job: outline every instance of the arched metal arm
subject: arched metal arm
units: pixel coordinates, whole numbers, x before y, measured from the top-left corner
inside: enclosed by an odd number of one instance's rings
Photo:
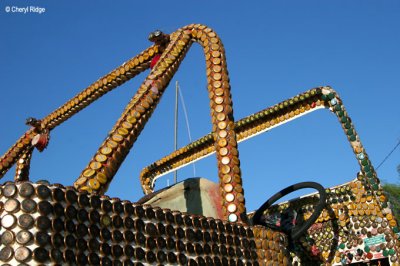
[[[149,75],[142,84],[136,94],[128,104],[121,117],[84,170],[74,184],[75,188],[97,194],[103,194],[107,189],[113,177],[130,150],[158,103],[163,93],[187,52],[193,42],[199,43],[203,48],[206,60],[208,87],[213,127],[213,140],[217,155],[222,202],[224,217],[229,221],[234,222],[246,219],[246,215],[241,175],[234,124],[229,79],[226,65],[224,48],[220,39],[214,31],[203,25],[197,24],[183,27],[170,35],[170,42]],[[145,190],[150,189],[150,183],[145,180],[142,184]],[[227,191],[224,187],[232,188]]]
[[[26,152],[33,148],[32,143],[32,139],[43,130],[51,130],[74,115],[105,94],[134,77],[143,71],[149,68],[152,59],[159,51],[161,47],[158,45],[153,45],[134,57],[113,70],[108,74],[102,77],[74,97],[70,100],[40,121],[40,126],[35,128],[33,127],[29,129],[26,133],[17,140],[15,144],[8,149],[4,155],[0,157],[0,178],[4,176],[7,172],[19,159],[23,157]]]
[[[284,124],[292,120],[322,108],[329,109],[339,120],[360,166],[361,177],[365,180],[365,185],[370,187],[371,190],[376,191],[380,188],[379,184],[380,182],[361,142],[338,94],[331,87],[320,87],[313,89],[242,119],[235,123],[235,130],[237,134],[238,142],[240,142],[258,135]],[[160,177],[166,174],[212,154],[215,152],[212,142],[212,133],[211,133],[179,149],[148,166],[143,169],[140,175],[140,179],[143,186],[145,180],[151,184],[151,188],[154,188],[155,181]],[[376,197],[379,203],[381,197]],[[144,190],[145,194],[150,190]]]
[[[308,113],[324,107],[323,102],[319,100],[317,94],[320,94],[321,88],[316,88],[294,97],[287,101],[283,102],[239,120],[235,124],[235,130],[237,134],[239,142],[249,139],[272,129]],[[215,149],[213,145],[213,135],[210,133],[205,136],[177,150],[148,166],[143,169],[140,175],[140,179],[143,187],[144,180],[150,180],[151,186],[151,191],[153,190],[155,181],[160,177],[182,167],[215,153]],[[147,194],[145,190],[143,191]]]

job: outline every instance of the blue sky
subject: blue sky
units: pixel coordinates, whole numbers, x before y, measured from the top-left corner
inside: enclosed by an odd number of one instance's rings
[[[103,75],[149,46],[148,34],[157,28],[169,33],[187,24],[201,23],[212,27],[220,36],[225,46],[233,96],[235,118],[239,119],[319,85],[331,85],[341,96],[373,164],[377,166],[400,139],[399,109],[400,33],[400,1],[254,1],[249,4],[244,1],[113,1],[81,1],[1,0],[0,5],[0,68],[1,87],[0,108],[0,153],[4,153],[27,128],[23,123],[28,116],[42,118]],[[336,118],[327,111],[319,111],[243,143],[239,147],[248,210],[255,209],[274,193],[290,184],[309,180],[316,181],[327,187],[347,182],[354,178],[359,168]],[[174,82],[178,80],[185,98],[193,139],[198,138],[211,131],[206,87],[205,64],[201,48],[194,44],[157,108],[113,182],[107,194],[134,201],[143,196],[138,178],[141,169],[173,150],[173,124]],[[31,171],[31,180],[45,179],[70,186],[89,161],[145,77],[146,72],[108,94],[74,117],[52,131],[49,147],[42,154],[35,151]],[[379,177],[388,182],[399,182],[396,167],[400,162],[400,150],[398,148],[378,171]],[[196,175],[216,181],[217,176],[215,156],[196,163]],[[37,6],[46,9],[42,14],[5,12],[6,6],[13,7]],[[179,122],[179,146],[187,145],[188,139],[182,111]],[[193,167],[188,167],[179,171],[179,179],[193,176]],[[172,175],[159,179],[157,187],[165,186]],[[2,180],[12,180],[14,172],[13,168]]]

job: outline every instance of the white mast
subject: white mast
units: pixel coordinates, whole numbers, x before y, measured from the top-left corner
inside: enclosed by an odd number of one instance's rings
[[[175,100],[175,119],[174,130],[174,149],[176,152],[177,148],[177,144],[178,130],[178,97],[179,85],[177,80],[176,82]],[[174,171],[174,183],[177,183],[177,171],[178,170]]]

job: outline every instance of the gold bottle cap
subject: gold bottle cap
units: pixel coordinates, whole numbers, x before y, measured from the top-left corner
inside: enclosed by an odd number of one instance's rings
[[[102,166],[102,164],[100,162],[94,161],[90,163],[90,166],[93,170],[97,170],[101,168]]]
[[[88,183],[88,184],[90,188],[95,190],[99,189],[100,185],[100,182],[97,180],[93,178],[89,180]]]
[[[216,105],[214,108],[215,111],[219,113],[223,111],[224,109],[223,105]]]
[[[214,73],[213,75],[213,79],[216,81],[220,81],[222,77],[223,76],[219,73]]]
[[[397,223],[395,219],[393,219],[389,221],[389,225],[392,227],[398,226],[397,225]]]
[[[222,157],[221,162],[221,163],[225,165],[229,164],[230,160],[229,157],[225,156],[226,157]]]
[[[96,177],[95,177],[97,181],[101,184],[106,184],[107,180],[107,176],[104,173],[100,172],[98,173],[97,173]]]
[[[75,181],[75,185],[80,186],[86,183],[87,179],[85,176],[83,176],[79,178]]]
[[[224,92],[225,91],[221,88],[219,88],[215,90],[215,95],[218,96],[223,96]],[[214,78],[215,80],[215,76],[216,74],[214,74]],[[219,75],[221,76],[221,74],[217,74]],[[220,80],[218,79],[217,79],[216,80]]]
[[[224,186],[224,191],[228,193],[233,191],[233,185],[229,183]],[[230,179],[230,176],[229,177]]]
[[[218,141],[218,145],[222,148],[220,149],[220,153],[221,155],[221,151],[223,148],[224,147],[227,145],[227,141],[226,138],[222,138]]]
[[[125,136],[129,134],[129,132],[126,128],[120,127],[122,128],[118,128],[117,132],[118,130],[118,132],[121,136]]]
[[[244,202],[244,195],[241,193],[237,193],[237,198],[239,202]],[[236,191],[236,188],[235,189]]]
[[[231,193],[227,193],[225,196],[226,201],[231,202],[235,199],[235,196]]]
[[[222,130],[223,130],[227,127],[227,123],[224,121],[222,121],[218,123],[218,128]]]
[[[213,64],[216,65],[220,65],[221,63],[221,59],[219,58],[213,58],[212,61]]]
[[[134,124],[138,121],[137,120],[134,116],[127,116],[127,118],[126,118],[129,123]]]
[[[231,168],[227,165],[223,165],[221,168],[221,172],[224,174],[228,174],[230,172]]]
[[[214,102],[218,105],[223,103],[224,102],[224,98],[220,96],[217,96],[214,100]]]
[[[236,211],[237,210],[237,206],[236,205],[232,203],[233,204],[229,204],[227,208],[228,211],[231,212],[231,213]]]
[[[117,142],[111,139],[108,139],[106,144],[107,146],[108,147],[112,149],[114,149],[118,147],[119,145]],[[106,153],[105,155],[107,155]]]
[[[217,120],[222,121],[224,121],[226,119],[226,115],[225,114],[221,112],[222,113],[218,113],[217,116]]]
[[[220,130],[218,133],[219,137],[222,138],[226,138],[227,134],[227,131],[225,130]]]
[[[123,139],[123,137],[122,136],[118,134],[114,134],[113,136],[112,134],[112,139],[117,142],[121,142]]]
[[[103,163],[104,162],[107,160],[107,156],[106,156],[103,154],[97,154],[95,158],[97,162]]]
[[[232,177],[231,176],[226,174],[226,175],[223,176],[223,182],[226,183],[230,183],[232,181]]]
[[[222,69],[220,65],[213,65],[212,69],[213,69],[214,72],[221,72]]]
[[[92,169],[87,169],[83,172],[83,176],[88,178],[93,176],[95,173],[96,172]]]

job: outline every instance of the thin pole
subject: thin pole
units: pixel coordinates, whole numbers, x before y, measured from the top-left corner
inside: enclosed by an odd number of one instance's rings
[[[188,115],[187,111],[186,106],[183,95],[182,90],[178,90],[182,106],[182,109],[184,114],[188,136],[190,143],[192,142],[191,132],[189,122]],[[196,169],[194,161],[192,164],[193,168],[193,175],[195,178],[196,174]]]
[[[176,81],[176,85],[175,102],[175,117],[174,122],[175,120],[174,126],[175,124],[174,131],[174,148],[175,152],[177,149],[177,145],[178,129],[178,98],[179,86],[178,81]],[[177,175],[178,175],[177,171],[178,170],[174,171],[174,183],[177,183]]]

